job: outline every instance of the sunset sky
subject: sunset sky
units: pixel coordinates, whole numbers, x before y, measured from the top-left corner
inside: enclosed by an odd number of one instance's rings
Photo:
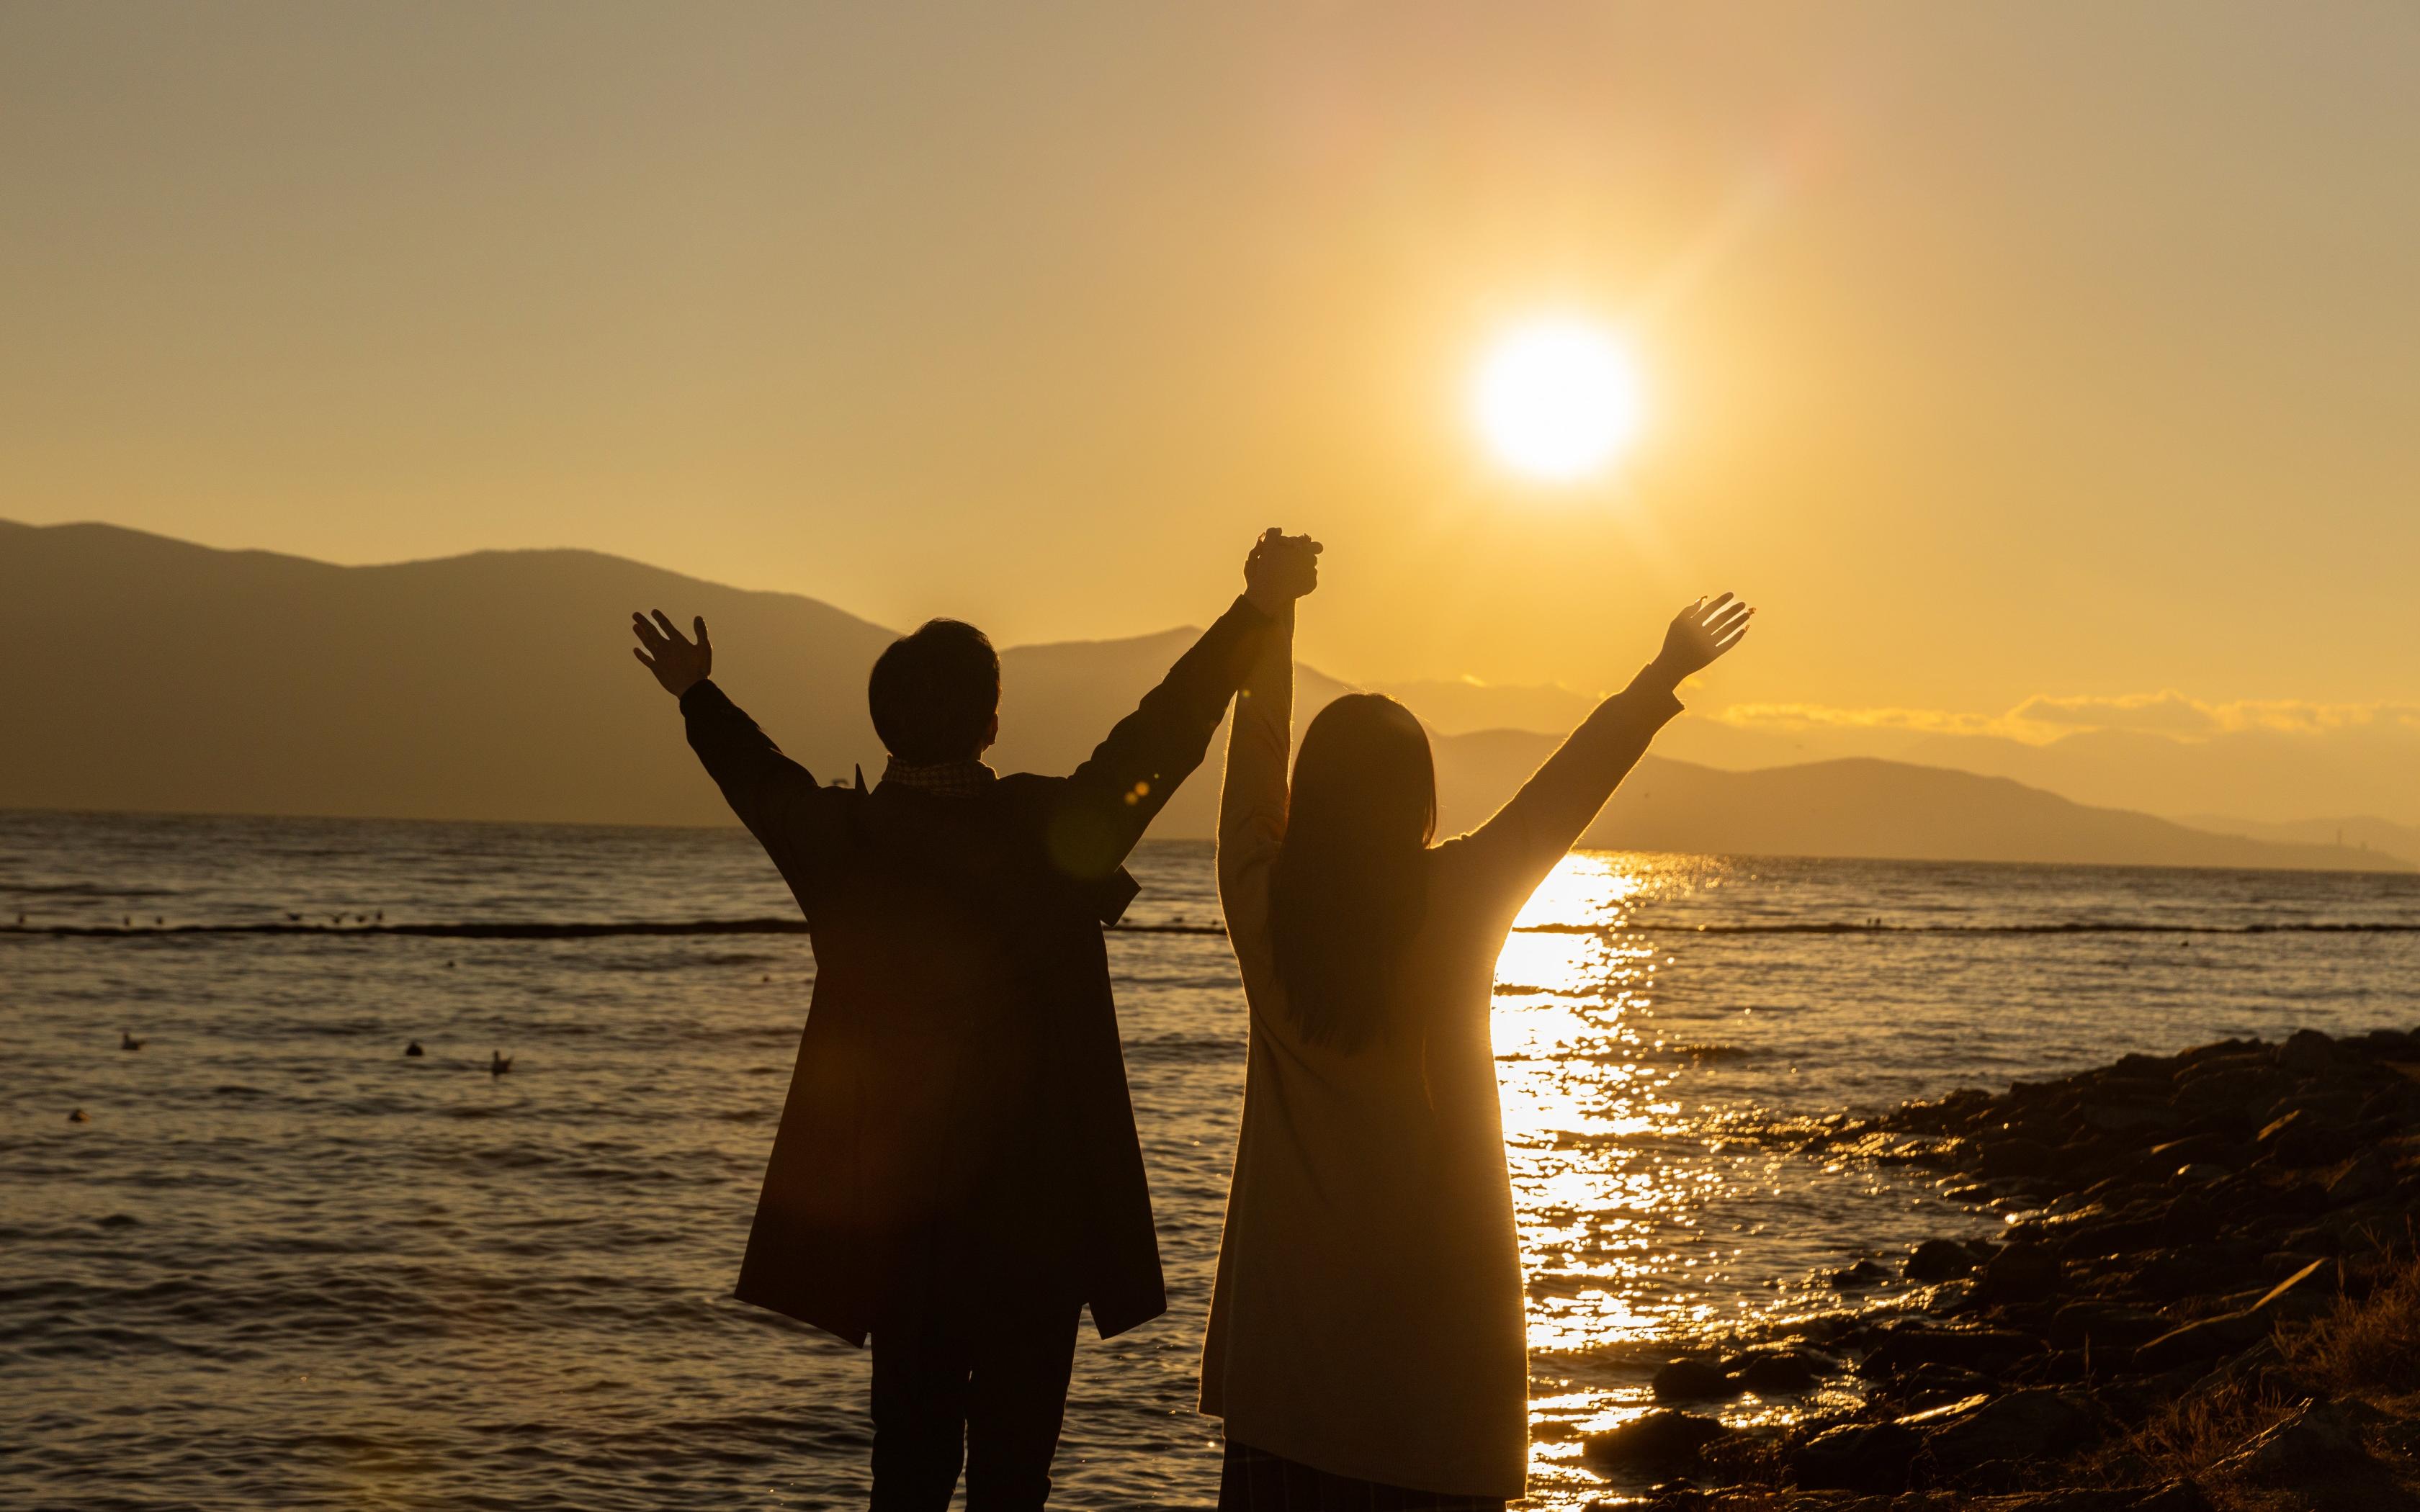
[[[1301,652],[1342,676],[1620,684],[1679,599],[1733,586],[1761,606],[1758,634],[1698,695],[1705,702],[1998,717],[2036,700],[2180,700],[2420,705],[2420,11],[2405,4],[2030,4],[1289,6],[0,6],[0,517],[106,520],[196,540],[364,563],[512,547],[589,546],[726,582],[809,594],[892,625],[952,611],[1011,642],[1140,633],[1215,613],[1258,527],[1311,529],[1329,548]],[[1591,321],[1625,344],[1643,393],[1636,449],[1577,486],[1522,481],[1480,445],[1467,395],[1492,337],[1542,315]]]

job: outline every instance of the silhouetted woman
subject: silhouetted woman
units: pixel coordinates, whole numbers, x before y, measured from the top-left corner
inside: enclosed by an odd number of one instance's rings
[[[1247,1095],[1202,1364],[1202,1411],[1226,1419],[1221,1508],[1344,1509],[1498,1507],[1524,1492],[1528,1427],[1524,1292],[1489,1027],[1495,964],[1517,912],[1580,835],[1663,724],[1680,711],[1675,687],[1738,641],[1752,612],[1727,594],[1682,611],[1654,661],[1590,715],[1502,810],[1475,832],[1435,844],[1435,788],[1427,735],[1406,709],[1381,695],[1341,697],[1310,723],[1288,791],[1292,629],[1271,635],[1236,704],[1222,799],[1218,858],[1221,896],[1251,1011]]]

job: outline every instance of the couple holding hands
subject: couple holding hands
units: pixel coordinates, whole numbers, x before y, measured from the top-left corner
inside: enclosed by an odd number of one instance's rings
[[[807,918],[817,964],[814,995],[736,1294],[872,1349],[876,1512],[941,1512],[964,1471],[970,1512],[1037,1507],[1047,1501],[1081,1310],[1106,1338],[1157,1317],[1167,1303],[1102,938],[1139,889],[1122,864],[1234,706],[1218,825],[1218,887],[1250,1013],[1246,1098],[1202,1363],[1201,1411],[1226,1420],[1221,1508],[1498,1508],[1524,1490],[1528,1427],[1524,1292],[1490,1035],[1493,967],[1516,914],[1680,706],[1676,687],[1739,641],[1753,611],[1726,595],[1684,608],[1629,687],[1601,703],[1503,808],[1474,831],[1439,841],[1429,741],[1412,714],[1384,695],[1348,694],[1317,712],[1290,764],[1295,603],[1316,587],[1320,543],[1271,530],[1250,549],[1244,593],[1071,775],[997,774],[981,760],[998,734],[998,656],[972,625],[936,619],[885,650],[868,681],[872,718],[891,760],[875,787],[827,786],[784,755],[713,682],[706,625],[633,614],[638,657],[679,701],[690,747],[788,883]]]

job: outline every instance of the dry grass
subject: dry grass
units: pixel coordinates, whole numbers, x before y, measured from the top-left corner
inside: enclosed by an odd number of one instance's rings
[[[2320,1384],[2347,1396],[2399,1395],[2420,1390],[2420,1260],[2408,1260],[2385,1275],[2362,1303],[2345,1303],[2287,1346],[2289,1359]]]
[[[2282,1512],[2288,1508],[2420,1508],[2420,1470],[2397,1443],[2374,1443],[2378,1459],[2343,1466],[2340,1483],[2268,1489],[2242,1485],[2216,1469],[2263,1430],[2291,1415],[2305,1401],[2366,1404],[2399,1421],[2412,1422],[2415,1405],[2408,1396],[2420,1389],[2420,1260],[2408,1256],[2390,1266],[2364,1299],[2340,1301],[2329,1313],[2309,1324],[2280,1329],[2272,1338],[2273,1360],[2266,1367],[2226,1373],[2159,1412],[2130,1434],[2105,1445],[2076,1467],[2075,1483],[2108,1485],[2186,1476],[2198,1482],[2222,1512]]]

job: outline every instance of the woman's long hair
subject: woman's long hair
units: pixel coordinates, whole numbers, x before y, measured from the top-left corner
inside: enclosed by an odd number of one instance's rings
[[[1295,767],[1286,833],[1271,876],[1271,929],[1276,966],[1298,1028],[1311,1041],[1350,1050],[1387,1033],[1386,1008],[1427,907],[1426,849],[1435,836],[1435,789],[1433,757],[1424,730],[1404,707],[1384,695],[1356,694],[1339,698],[1320,712],[1306,731]]]

